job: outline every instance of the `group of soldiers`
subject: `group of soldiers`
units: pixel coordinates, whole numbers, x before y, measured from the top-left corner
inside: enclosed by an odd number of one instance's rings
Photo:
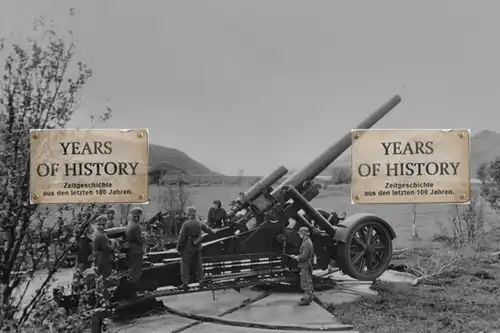
[[[132,219],[127,223],[125,235],[123,240],[110,240],[104,230],[117,226],[114,221],[115,211],[111,208],[106,215],[102,215],[96,218],[85,231],[78,242],[77,266],[79,270],[89,269],[93,264],[97,271],[104,279],[106,288],[106,280],[111,275],[115,254],[115,250],[119,247],[125,247],[129,265],[129,281],[133,289],[142,276],[143,264],[144,246],[140,224],[144,212],[141,207],[133,207],[130,212]],[[215,200],[209,211],[206,223],[198,219],[196,207],[188,207],[185,213],[187,218],[180,227],[176,248],[181,258],[181,272],[182,288],[187,291],[193,275],[202,288],[205,284],[202,262],[202,233],[214,234],[216,228],[221,228],[228,222],[226,213],[219,200]],[[297,261],[300,272],[300,281],[301,287],[304,291],[304,295],[299,304],[304,305],[309,305],[313,297],[313,290],[312,275],[314,256],[313,244],[309,236],[310,231],[305,227],[299,228],[299,234],[302,239],[299,255],[292,255],[291,258]]]
[[[110,209],[107,214],[100,215],[89,224],[82,226],[81,235],[77,242],[77,270],[81,272],[87,271],[93,266],[98,276],[103,276],[105,287],[111,274],[117,250],[122,247],[126,249],[126,253],[129,263],[129,280],[132,287],[136,284],[142,276],[144,247],[140,224],[143,213],[142,207],[135,207],[130,210],[131,215],[131,219],[127,222],[125,234],[122,240],[110,240],[104,230],[116,227],[114,219],[115,215],[114,209]]]
[[[175,212],[168,210],[158,214],[150,220],[151,224],[159,228],[164,235],[171,236],[179,236],[182,225],[188,220],[187,211]],[[228,219],[226,210],[222,208],[222,204],[220,200],[214,200],[210,208],[207,216],[206,223],[210,228],[216,229],[224,227],[229,222]],[[229,205],[229,208],[237,202],[231,201]]]

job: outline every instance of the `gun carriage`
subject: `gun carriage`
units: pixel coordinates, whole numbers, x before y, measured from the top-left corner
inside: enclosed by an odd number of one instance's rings
[[[289,171],[282,165],[237,197],[236,204],[228,211],[228,215],[233,221],[212,235],[208,234],[204,237],[202,254],[204,272],[211,282],[208,288],[215,289],[237,288],[274,281],[297,281],[297,263],[288,256],[298,254],[300,246],[298,228],[305,226],[310,229],[316,257],[314,269],[327,269],[332,258],[340,271],[356,280],[373,281],[382,275],[389,265],[392,257],[392,241],[396,236],[392,227],[382,217],[365,213],[339,216],[335,213],[315,208],[309,203],[319,194],[319,187],[312,181],[351,146],[351,133],[346,134],[307,165],[296,172],[280,184],[276,185]],[[173,242],[163,251],[146,253],[144,257],[144,270],[140,281],[138,294],[131,294],[125,277],[113,289],[112,301],[115,313],[132,306],[142,299],[185,293],[180,287],[180,259]],[[400,96],[394,96],[357,126],[358,129],[369,129],[401,102]],[[122,237],[126,228],[115,228],[107,231],[109,238]],[[119,271],[127,268],[126,258],[122,255],[117,258],[116,267]],[[194,285],[187,292],[207,291]],[[62,304],[68,307],[66,296],[59,295]],[[247,214],[236,219],[237,213],[244,210]]]

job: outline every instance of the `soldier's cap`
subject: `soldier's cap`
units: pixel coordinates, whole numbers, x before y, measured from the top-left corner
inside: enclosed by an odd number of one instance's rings
[[[196,215],[196,211],[197,212],[195,207],[187,207],[186,212],[186,214],[191,215]]]
[[[109,213],[116,213],[116,209],[112,207],[106,211]]]
[[[131,214],[134,215],[139,215],[143,213],[143,209],[140,207],[133,207],[130,211]]]
[[[306,227],[302,227],[299,229],[299,233],[301,233],[305,235],[310,235],[310,232],[308,228]]]

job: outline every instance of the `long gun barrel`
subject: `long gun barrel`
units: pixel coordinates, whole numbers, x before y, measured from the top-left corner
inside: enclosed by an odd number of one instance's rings
[[[351,146],[351,134],[347,133],[344,137],[329,147],[320,155],[304,167],[300,169],[273,190],[268,195],[274,199],[278,199],[283,191],[292,188],[296,189],[295,194],[300,194],[300,189],[305,182],[312,180],[322,172]],[[274,204],[270,201],[266,200],[262,201],[258,199],[261,198],[262,191],[274,184],[283,176],[287,173],[287,169],[281,166],[270,174],[254,185],[247,191],[239,195],[236,205],[229,210],[228,215],[230,217],[234,216],[238,211],[251,203],[258,204],[260,211],[266,211]],[[369,129],[399,104],[402,100],[400,96],[396,95],[376,110],[355,128],[359,129]],[[254,200],[260,201],[258,203]]]
[[[274,184],[289,172],[284,166],[280,166],[268,175],[256,183],[249,189],[241,194],[237,200],[237,205],[233,207],[229,210],[227,214],[230,218],[234,216],[244,205],[256,199],[260,195],[262,191],[268,188]]]
[[[320,155],[304,167],[300,169],[287,179],[270,194],[274,196],[279,193],[281,189],[286,186],[291,186],[297,188],[301,186],[304,182],[312,180],[322,172],[351,146],[351,134],[348,133],[338,141],[329,147]],[[380,107],[356,127],[356,129],[368,129],[375,125],[380,120],[399,104],[402,100],[399,95],[396,95]]]

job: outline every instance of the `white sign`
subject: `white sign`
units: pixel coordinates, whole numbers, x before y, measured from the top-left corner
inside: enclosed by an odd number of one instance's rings
[[[352,177],[351,192],[352,202],[361,204],[376,203],[394,204],[399,203],[467,203],[470,199],[470,181],[469,160],[470,130],[407,130],[397,129],[395,130],[352,130],[352,153],[351,157]]]
[[[96,129],[83,129],[79,130],[31,130],[30,135],[30,180],[31,200],[32,204],[69,204],[92,203],[144,203],[148,201],[148,172],[149,152],[148,131],[144,129],[125,130],[113,129],[100,130]]]

